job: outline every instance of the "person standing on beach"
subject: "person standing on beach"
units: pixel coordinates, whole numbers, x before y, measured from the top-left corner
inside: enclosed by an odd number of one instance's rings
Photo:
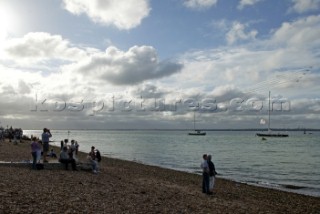
[[[60,145],[60,151],[62,151],[64,146],[64,142],[65,141],[61,140]]]
[[[88,155],[88,158],[92,166],[93,173],[96,174],[98,170],[98,164],[95,151],[95,147],[93,146],[92,145],[91,150]]]
[[[47,154],[49,150],[49,139],[50,137],[51,139],[52,135],[49,129],[45,128],[44,127],[42,135],[43,151],[43,162],[48,162],[47,159]]]
[[[4,131],[0,129],[0,142],[4,142]]]
[[[217,173],[215,169],[215,166],[213,162],[212,161],[212,156],[210,155],[208,155],[208,159],[209,175],[209,191],[212,192],[213,192],[213,190],[215,182],[215,176]]]
[[[209,188],[209,168],[207,158],[207,154],[204,154],[203,157],[203,163],[202,161],[201,166],[203,173],[202,188],[202,192],[207,194],[211,194]]]
[[[62,147],[68,147],[68,139],[64,139],[64,146]]]
[[[70,149],[72,153],[72,156],[75,160],[76,158],[76,146],[75,142],[77,142],[75,140],[71,140],[71,144]]]
[[[75,149],[76,147],[75,154],[78,155],[79,147],[79,145],[77,141],[75,143]]]
[[[32,138],[31,149],[31,153],[33,158],[32,169],[36,169],[37,160],[37,156],[39,149],[41,152],[41,149],[38,142],[37,143],[37,138],[35,137]]]
[[[39,140],[37,141],[39,149],[37,151],[37,163],[40,163],[42,148],[42,141]]]

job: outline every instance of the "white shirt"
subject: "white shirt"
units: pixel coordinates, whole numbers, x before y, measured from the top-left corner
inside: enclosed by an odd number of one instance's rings
[[[201,166],[200,166],[203,170],[203,172],[208,172],[209,171],[209,167],[207,161],[208,160],[204,160],[201,164]]]

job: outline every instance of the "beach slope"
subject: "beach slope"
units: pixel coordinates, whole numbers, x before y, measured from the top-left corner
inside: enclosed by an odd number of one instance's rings
[[[45,170],[32,170],[28,167],[14,167],[9,164],[0,164],[0,213],[255,213],[320,213],[320,198],[285,192],[242,184],[222,179],[218,177],[216,183],[215,195],[209,196],[201,193],[201,176],[194,174],[187,173],[115,159],[103,157],[101,164],[101,172],[96,175],[86,171],[66,171],[62,169]],[[22,161],[31,159],[30,148],[30,142],[24,142],[17,145],[4,141],[0,145],[0,161]],[[86,154],[82,152],[79,156],[80,160],[86,160]]]

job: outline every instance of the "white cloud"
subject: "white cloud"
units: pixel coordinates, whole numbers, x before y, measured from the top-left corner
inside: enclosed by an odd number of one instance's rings
[[[239,40],[253,40],[257,37],[255,36],[259,33],[255,30],[251,30],[250,32],[245,32],[245,30],[247,26],[239,22],[235,21],[232,25],[231,29],[229,31],[226,35],[226,39],[228,43],[229,44],[233,44],[237,42]]]
[[[120,50],[115,47],[110,47],[106,49],[105,53],[99,52],[101,53],[94,54],[89,58],[69,67],[65,68],[86,76],[89,72],[91,78],[102,81],[107,81],[116,85],[130,85],[143,82],[145,80],[161,78],[178,72],[182,69],[182,65],[171,61],[158,61],[156,50],[152,47],[148,46],[134,46],[126,52]]]
[[[185,6],[189,8],[196,9],[207,9],[217,4],[218,0],[185,0],[184,3]]]
[[[320,16],[309,16],[289,23],[285,23],[279,28],[273,31],[268,39],[262,40],[255,39],[254,41],[248,44],[244,44],[239,47],[236,46],[204,51],[191,52],[183,56],[181,60],[184,62],[184,67],[182,72],[174,76],[180,83],[180,88],[195,88],[202,85],[204,90],[209,90],[217,86],[232,85],[239,87],[243,90],[259,90],[259,92],[267,91],[271,88],[277,88],[277,90],[282,90],[291,89],[290,95],[300,94],[304,92],[295,90],[299,88],[311,88],[315,89],[319,87],[316,86],[317,76],[307,79],[305,76],[300,82],[301,72],[295,72],[298,70],[313,66],[314,71],[318,71],[320,66],[319,62],[320,32]],[[238,38],[238,34],[236,30],[230,39],[230,43],[235,42]],[[242,33],[244,26],[240,23],[237,29]],[[240,36],[240,38],[250,38],[250,36]],[[314,94],[313,89],[307,94]]]
[[[24,60],[30,63],[30,61],[37,61],[55,59],[68,60],[73,61],[85,56],[86,55],[85,51],[78,48],[73,47],[68,41],[64,39],[59,35],[50,35],[49,33],[39,32],[35,32],[26,34],[23,38],[16,38],[7,40],[4,50],[8,58],[18,61]]]
[[[7,57],[19,65],[10,68],[0,64],[0,78],[6,81],[0,82],[1,108],[6,109],[7,117],[19,118],[30,113],[30,108],[26,104],[34,99],[35,92],[39,92],[39,100],[59,98],[68,101],[73,100],[77,101],[92,102],[96,97],[110,101],[110,95],[115,91],[139,99],[139,95],[146,99],[163,98],[173,100],[177,98],[199,97],[199,100],[208,97],[216,98],[218,102],[227,101],[238,96],[242,96],[249,89],[260,89],[253,92],[265,94],[271,89],[276,88],[277,93],[287,90],[293,97],[310,96],[317,97],[320,89],[318,85],[320,76],[316,73],[298,82],[291,78],[296,75],[289,70],[293,68],[314,65],[316,71],[320,70],[319,53],[320,41],[318,37],[319,31],[320,16],[311,16],[285,23],[279,28],[272,31],[269,39],[259,41],[256,37],[256,31],[247,31],[248,25],[237,22],[231,23],[224,21],[216,23],[224,30],[232,25],[232,29],[228,33],[229,44],[234,44],[240,40],[254,40],[249,44],[245,44],[240,47],[237,46],[194,52],[181,57],[182,65],[176,62],[160,61],[154,48],[150,46],[134,46],[125,51],[114,47],[109,47],[103,52],[99,50],[79,47],[58,35],[52,35],[45,33],[30,33],[22,38],[9,40],[6,44]],[[39,111],[34,118],[30,117],[27,121],[39,121],[40,126],[43,122],[43,118],[54,118],[54,122],[65,124],[65,120],[72,121],[77,125],[79,120],[89,120],[87,116],[92,114],[92,109],[86,107],[87,115],[79,112],[73,114],[67,111],[59,113],[54,112],[43,114]],[[25,59],[31,65],[37,65],[41,61],[54,62],[59,59],[65,61],[57,63],[61,73],[30,72],[27,67],[21,66],[20,61]],[[305,105],[298,108],[293,101],[292,105],[296,111],[311,113],[319,113],[319,103],[317,99],[307,112]],[[104,112],[99,112],[95,119],[103,122],[104,118],[111,117],[106,106]],[[170,112],[175,116],[179,115],[179,120],[185,120],[189,115],[186,109],[179,112]],[[216,114],[224,124],[232,124],[235,119]],[[112,118],[116,117],[120,121],[128,119],[120,113],[113,112]],[[138,120],[139,114],[132,113],[132,120]],[[153,118],[156,122],[162,115],[158,113]],[[146,112],[141,118],[146,118],[153,113]],[[20,103],[10,109],[9,103]],[[287,80],[286,84],[282,84],[281,79]],[[236,116],[241,113],[229,112]],[[278,70],[284,68],[282,72]]]
[[[74,14],[79,15],[83,13],[87,15],[90,19],[97,23],[105,25],[112,25],[122,30],[126,30],[134,28],[140,25],[142,20],[149,15],[150,10],[149,4],[149,0],[92,0],[88,1],[76,0],[64,0],[65,9]]]
[[[288,47],[295,47],[301,50],[301,49],[317,47],[320,45],[320,15],[316,16],[311,16],[297,20],[291,23],[287,22],[283,23],[281,27],[275,31],[273,36],[271,42],[278,46],[279,45],[284,45]]]
[[[182,69],[182,65],[178,63],[170,61],[159,61],[156,51],[153,47],[147,46],[135,46],[126,51],[122,51],[114,47],[110,47],[104,52],[95,49],[83,47],[79,48],[69,42],[59,35],[51,35],[47,33],[30,33],[22,37],[8,40],[5,51],[7,57],[0,60],[0,78],[7,80],[0,84],[0,93],[9,94],[18,94],[28,96],[34,96],[35,93],[41,93],[44,100],[47,97],[54,97],[67,100],[81,96],[92,99],[101,94],[112,93],[118,90],[123,91],[123,85],[132,85],[144,82],[146,80],[154,80],[162,78],[178,72]],[[109,82],[113,84],[105,84]]]
[[[230,24],[230,22],[226,21],[228,20],[222,19],[220,20],[213,20],[211,24],[212,24],[211,26],[218,29],[222,31],[227,31]]]
[[[41,78],[41,73],[39,72],[30,72],[26,70],[20,69],[11,68],[0,65],[0,79],[2,80],[0,86],[0,93],[24,94],[28,94],[35,85],[30,84],[34,83]]]
[[[294,5],[289,9],[292,11],[294,11],[298,13],[302,13],[310,11],[318,10],[320,7],[320,0],[292,0],[292,1]]]
[[[130,93],[133,97],[141,97],[145,99],[146,98],[160,98],[164,96],[165,93],[163,88],[161,91],[156,85],[153,85],[149,83],[144,83],[146,84],[142,84],[135,87],[131,88]]]
[[[262,0],[242,0],[239,2],[238,9],[240,9],[240,10],[247,6],[251,6],[259,2],[260,1]]]

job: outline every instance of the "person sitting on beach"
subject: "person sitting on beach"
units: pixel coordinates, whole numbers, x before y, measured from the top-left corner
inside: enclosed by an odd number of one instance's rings
[[[210,155],[208,155],[208,159],[209,175],[209,191],[212,192],[213,192],[213,190],[215,182],[215,175],[217,175],[217,173],[215,169],[215,166],[211,159],[212,159],[212,156]]]
[[[93,173],[96,174],[98,171],[98,164],[95,151],[95,147],[93,146],[92,145],[91,150],[88,155],[88,160],[90,161],[92,168]]]
[[[59,162],[60,162],[64,164],[65,164],[65,169],[68,170],[68,165],[70,162],[72,166],[72,170],[76,170],[76,163],[74,159],[69,156],[67,147],[64,147],[62,151],[61,150],[60,155]]]
[[[50,153],[47,155],[52,158],[57,158],[57,156],[53,149],[51,149]]]
[[[202,162],[200,167],[201,167],[203,172],[202,176],[203,174],[202,187],[202,192],[207,194],[211,194],[210,190],[209,189],[209,168],[207,160],[207,154],[204,154],[203,157],[203,162]]]

